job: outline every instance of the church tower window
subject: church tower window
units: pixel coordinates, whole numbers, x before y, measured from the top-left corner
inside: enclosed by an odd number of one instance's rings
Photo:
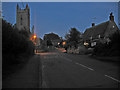
[[[22,14],[21,16],[21,26],[22,24]]]

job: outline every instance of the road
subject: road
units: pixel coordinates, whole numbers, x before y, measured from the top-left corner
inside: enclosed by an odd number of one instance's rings
[[[61,49],[53,49],[51,47],[49,52],[39,53],[38,53],[29,59],[28,63],[25,64],[23,68],[17,71],[17,72],[10,75],[5,79],[2,82],[2,87],[5,88],[120,88],[120,80],[119,75],[120,75],[118,71],[119,69],[118,64],[117,64],[113,62],[105,62],[91,58],[89,55],[81,55],[69,54],[62,52],[65,50]]]
[[[42,88],[120,88],[120,84],[119,71],[118,73],[119,68],[117,64],[112,62],[105,62],[91,58],[90,59],[89,55],[79,55],[63,53],[61,49],[56,50],[52,50],[52,48],[50,52],[42,53],[36,53],[41,55],[40,56],[40,57],[42,61]]]

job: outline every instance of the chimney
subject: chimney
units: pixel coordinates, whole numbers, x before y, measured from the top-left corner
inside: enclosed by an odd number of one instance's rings
[[[95,23],[92,23],[92,27],[95,26]]]
[[[114,17],[112,12],[111,11],[109,18],[111,21],[114,21]]]

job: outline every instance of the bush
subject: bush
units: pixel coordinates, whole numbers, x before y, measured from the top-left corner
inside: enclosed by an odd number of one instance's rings
[[[95,46],[94,50],[93,55],[102,56],[119,56],[120,54],[119,55],[120,51],[120,47],[119,49],[120,43],[120,33],[118,32],[115,33],[109,37],[111,41],[107,44],[108,43],[101,44],[103,43],[99,43],[99,44]]]
[[[14,27],[9,23],[4,20],[2,20],[2,54],[3,60],[2,65],[3,63],[3,69],[4,67],[4,66],[17,63],[18,62],[19,62],[18,56],[19,58],[19,56],[24,54],[24,55],[28,57],[29,56],[33,55],[34,53],[34,43],[33,45],[32,41],[30,41],[28,37],[28,33],[24,31],[24,32],[22,31],[18,32],[20,31],[16,28],[12,28]],[[23,34],[24,33],[26,34]]]

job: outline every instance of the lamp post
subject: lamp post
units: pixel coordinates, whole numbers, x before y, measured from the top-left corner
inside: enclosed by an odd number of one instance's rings
[[[36,41],[34,40],[38,37],[36,35],[32,35],[31,39],[30,39],[35,45],[35,51],[37,54],[36,45]]]

